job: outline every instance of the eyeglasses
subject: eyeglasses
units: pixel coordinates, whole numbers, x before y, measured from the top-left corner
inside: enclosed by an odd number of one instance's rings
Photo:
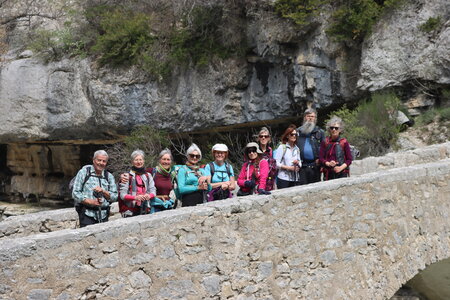
[[[288,134],[291,136],[297,136],[297,133],[290,133],[292,134]]]
[[[189,153],[189,157],[193,159],[200,159],[200,155],[190,154]]]
[[[332,130],[339,130],[339,127],[330,126],[329,129]]]
[[[251,148],[247,149],[246,153],[248,154],[253,153],[257,153],[257,152],[256,148]]]
[[[221,155],[226,155],[227,152],[218,151],[214,151],[214,154]]]
[[[259,138],[270,138],[270,135],[259,135]]]

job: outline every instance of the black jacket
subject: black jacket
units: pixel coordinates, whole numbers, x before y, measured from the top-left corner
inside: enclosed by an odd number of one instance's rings
[[[316,126],[310,134],[309,137],[312,147],[315,161],[319,158],[319,152],[321,143],[325,140],[325,132],[317,126]],[[308,135],[302,134],[299,128],[297,128],[298,135],[297,144],[300,150],[302,163],[305,162],[304,153],[305,140],[308,138]]]

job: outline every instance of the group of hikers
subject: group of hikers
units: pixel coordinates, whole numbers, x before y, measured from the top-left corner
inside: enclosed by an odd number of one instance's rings
[[[92,165],[84,166],[77,174],[73,181],[72,194],[79,217],[80,227],[108,221],[110,204],[118,200],[121,216],[128,217],[175,208],[179,202],[181,206],[193,206],[211,201],[232,198],[234,194],[244,196],[253,194],[268,195],[273,190],[322,181],[349,176],[349,166],[353,162],[349,144],[346,139],[340,137],[344,124],[340,118],[333,116],[327,123],[328,136],[317,125],[317,111],[311,108],[304,111],[303,124],[298,128],[292,124],[282,133],[280,145],[274,150],[270,147],[271,137],[269,129],[265,127],[261,128],[255,142],[248,143],[244,149],[244,162],[236,179],[233,167],[227,160],[229,152],[226,144],[215,144],[211,149],[214,160],[204,166],[199,163],[202,158],[202,152],[196,144],[192,144],[186,151],[186,161],[184,165],[175,165],[171,150],[165,149],[158,155],[158,166],[146,169],[144,152],[136,149],[131,155],[131,167],[129,171],[120,175],[119,181],[116,185],[114,176],[106,170],[109,155],[103,150],[99,150],[94,153]]]

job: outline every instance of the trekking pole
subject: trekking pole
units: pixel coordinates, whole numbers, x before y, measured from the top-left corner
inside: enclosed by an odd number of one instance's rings
[[[102,206],[98,206],[97,215],[98,213],[98,223],[102,223],[101,207]]]
[[[145,200],[143,201],[141,201],[140,209],[140,213],[138,214],[143,215],[144,211],[144,208]]]
[[[102,219],[101,208],[103,202],[103,198],[99,198],[98,202],[99,202],[100,205],[98,207],[98,219],[99,223],[102,223]]]

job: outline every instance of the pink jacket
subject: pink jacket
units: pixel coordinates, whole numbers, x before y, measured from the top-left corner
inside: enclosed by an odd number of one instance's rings
[[[245,162],[241,169],[237,182],[243,192],[250,192],[250,188],[245,187],[245,181],[254,179],[256,183],[258,189],[265,189],[269,171],[269,165],[266,159],[261,159],[256,174],[254,172],[255,167],[251,161]]]

